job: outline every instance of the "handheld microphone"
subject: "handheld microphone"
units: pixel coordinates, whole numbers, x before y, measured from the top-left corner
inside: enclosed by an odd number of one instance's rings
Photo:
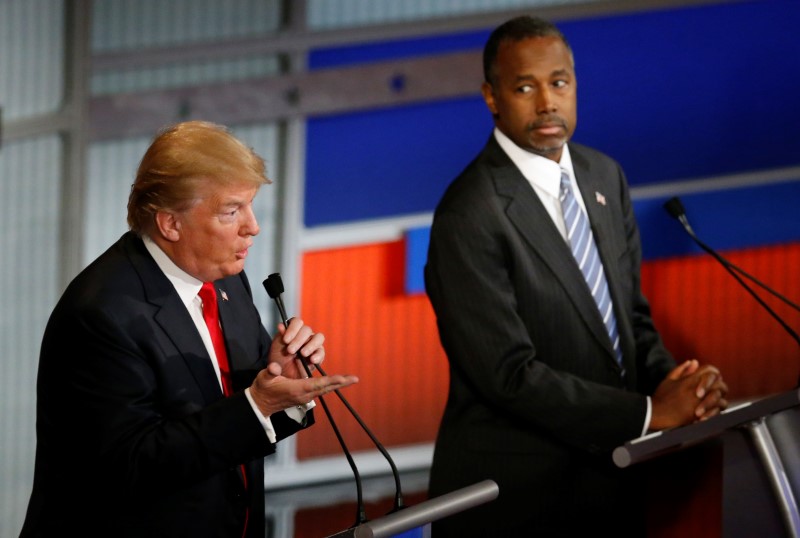
[[[399,473],[393,460],[386,449],[364,422],[359,415],[342,394],[338,388],[334,392],[383,456],[390,466],[395,483],[395,496],[393,509],[388,513],[393,513],[405,508],[400,480]],[[354,462],[322,397],[320,396],[320,400],[356,478],[359,518],[357,525],[365,520],[364,509],[362,499],[360,476]],[[264,280],[263,284],[269,296],[275,301],[284,325],[288,327],[288,319],[281,296],[284,290],[282,280],[279,273],[273,273]],[[320,365],[314,365],[323,377],[327,375]],[[311,377],[311,372],[307,365],[305,359],[302,363],[307,373]]]
[[[800,346],[800,338],[794,330],[764,302],[762,298],[741,278],[740,274],[749,279],[773,295],[794,308],[800,310],[799,306],[768,286],[724,258],[713,249],[698,238],[690,226],[683,206],[678,197],[673,197],[664,204],[664,208],[674,218],[680,222],[687,233],[702,249],[714,257],[757,301],[792,337]]]

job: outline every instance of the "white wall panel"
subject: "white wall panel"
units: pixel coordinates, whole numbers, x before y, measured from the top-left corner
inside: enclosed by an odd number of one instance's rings
[[[312,29],[328,29],[412,21],[433,18],[530,7],[540,7],[591,3],[598,0],[402,0],[308,0],[308,26]]]
[[[85,266],[105,250],[128,229],[126,218],[128,196],[140,161],[150,141],[150,137],[92,144],[89,150],[87,183],[85,188],[86,196],[83,230],[84,244],[82,266]]]
[[[92,48],[94,52],[171,45],[179,45],[206,40],[220,40],[275,32],[280,26],[281,0],[102,0],[93,2],[93,19]]]
[[[6,145],[0,154],[0,286],[4,305],[0,312],[0,409],[2,413],[0,426],[0,537],[18,536],[26,510],[32,484],[35,441],[35,387],[40,341],[48,316],[58,297],[60,196],[62,151],[60,138],[54,136]]]
[[[0,285],[4,301],[0,316],[0,477],[0,537],[18,536],[23,521],[32,485],[35,444],[35,401],[39,346],[46,321],[58,295],[59,253],[59,227],[61,215],[62,145],[60,137],[52,135],[21,141],[4,143],[0,151]],[[0,104],[3,122],[40,117],[58,110],[64,97],[64,9],[62,0],[0,0]]]
[[[3,109],[3,120],[7,121],[27,116],[55,111],[63,96],[63,26],[64,12],[61,0],[1,0],[0,5],[0,105]]]

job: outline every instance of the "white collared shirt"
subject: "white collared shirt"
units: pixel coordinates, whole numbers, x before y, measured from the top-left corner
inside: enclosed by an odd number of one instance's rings
[[[559,163],[545,157],[530,152],[519,147],[499,129],[495,128],[494,135],[498,143],[505,152],[532,186],[565,241],[568,241],[559,194],[562,169],[569,175],[574,196],[581,208],[585,212],[585,205],[576,181],[568,145],[564,145],[561,158]]]

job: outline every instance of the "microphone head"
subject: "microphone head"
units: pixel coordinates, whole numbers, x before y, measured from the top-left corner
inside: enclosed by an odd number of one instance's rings
[[[284,288],[281,277],[279,273],[274,273],[270,275],[262,282],[270,298],[274,299],[280,296],[284,292]]]
[[[669,214],[674,218],[678,219],[685,215],[685,210],[679,198],[677,197],[673,197],[664,204],[664,207]]]

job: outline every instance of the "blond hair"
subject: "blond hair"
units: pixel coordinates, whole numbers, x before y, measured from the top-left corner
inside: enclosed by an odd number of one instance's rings
[[[257,188],[271,182],[266,176],[266,167],[263,159],[230,133],[229,129],[221,125],[203,121],[188,121],[173,125],[161,131],[154,139],[142,158],[129,196],[127,221],[130,229],[140,235],[148,234],[154,229],[156,213],[167,210],[178,211],[191,207],[198,198],[199,188],[211,182],[220,185],[249,184]]]

